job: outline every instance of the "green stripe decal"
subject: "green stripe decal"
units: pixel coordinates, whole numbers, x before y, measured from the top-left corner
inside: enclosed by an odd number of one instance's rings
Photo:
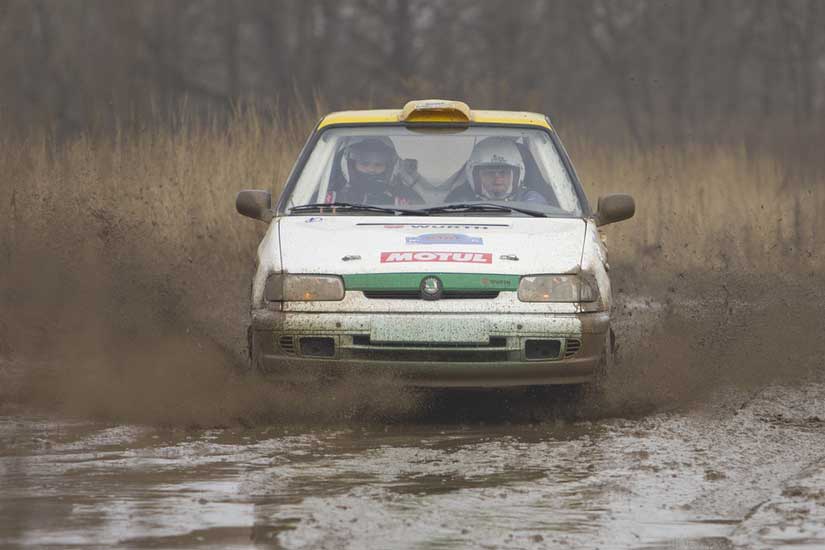
[[[419,290],[423,278],[430,276],[438,277],[442,281],[445,290],[452,291],[487,290],[516,291],[518,287],[520,276],[516,275],[465,273],[388,273],[343,275],[346,290],[376,291],[397,290]]]

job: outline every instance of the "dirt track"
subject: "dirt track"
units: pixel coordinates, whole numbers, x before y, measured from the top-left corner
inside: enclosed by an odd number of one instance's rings
[[[449,409],[429,412],[415,422],[328,427],[264,427],[245,429],[180,430],[17,417],[0,419],[0,480],[0,539],[3,547],[34,547],[375,548],[518,548],[531,547],[612,548],[821,548],[825,543],[825,498],[822,491],[825,463],[825,384],[800,387],[771,386],[755,394],[721,392],[700,409],[591,421],[546,420],[536,423],[509,423],[498,420],[451,422]]]

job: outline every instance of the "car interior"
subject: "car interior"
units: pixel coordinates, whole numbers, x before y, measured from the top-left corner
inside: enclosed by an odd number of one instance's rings
[[[518,140],[516,144],[521,154],[525,169],[524,186],[537,192],[542,195],[550,206],[559,207],[559,202],[552,188],[543,177],[527,144]],[[342,160],[349,142],[343,140],[334,156],[328,189],[335,191],[340,190],[347,182],[342,168],[343,164]],[[466,162],[442,182],[430,181],[429,183],[444,190],[445,195],[462,183]],[[400,158],[399,163],[401,169],[418,173],[419,159],[409,158]],[[312,202],[318,200],[318,191],[312,198]]]

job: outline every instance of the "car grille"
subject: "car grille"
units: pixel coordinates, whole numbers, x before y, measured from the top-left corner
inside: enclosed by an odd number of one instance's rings
[[[506,350],[472,349],[407,349],[401,348],[397,349],[377,348],[372,349],[352,348],[348,350],[349,356],[354,359],[382,361],[410,361],[433,362],[501,362],[509,360],[509,354]]]
[[[402,299],[413,300],[422,299],[419,290],[400,290],[398,291],[363,291],[364,296],[369,299]],[[481,290],[479,291],[445,291],[440,299],[494,299],[498,297],[500,291],[490,290]]]
[[[445,342],[441,343],[425,342],[384,342],[376,343],[372,342],[369,335],[354,335],[352,339],[355,346],[395,347],[402,347],[407,348],[414,347],[439,348],[506,348],[508,340],[504,337],[490,337],[489,343],[463,343]]]
[[[423,342],[372,342],[369,335],[353,335],[352,340],[352,345],[346,346],[346,353],[350,358],[368,360],[449,362],[489,362],[513,360],[512,354],[518,354],[520,350],[508,348],[506,337],[491,337],[488,343]]]

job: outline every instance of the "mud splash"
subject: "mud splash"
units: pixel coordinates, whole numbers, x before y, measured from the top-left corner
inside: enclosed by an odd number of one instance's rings
[[[804,379],[820,368],[825,349],[822,338],[811,338],[825,300],[815,289],[788,280],[681,275],[678,286],[659,288],[628,269],[615,268],[617,363],[601,393],[581,396],[563,389],[472,392],[410,392],[391,379],[347,379],[322,387],[282,387],[246,372],[242,335],[246,321],[242,313],[217,319],[200,316],[192,277],[129,270],[131,281],[140,285],[124,285],[122,271],[110,269],[110,278],[92,277],[71,265],[61,273],[58,293],[66,295],[56,312],[51,303],[39,303],[29,283],[14,287],[28,297],[19,301],[33,333],[15,341],[29,350],[2,364],[5,391],[0,391],[0,405],[83,418],[193,427],[352,420],[361,422],[376,418],[433,422],[449,418],[465,422],[531,422],[554,418],[597,418],[641,415],[693,405],[723,384],[753,392],[775,380]],[[243,292],[225,293],[218,308],[231,311],[247,299]]]
[[[244,374],[248,294],[255,245],[261,228],[231,213],[233,191],[250,177],[282,177],[265,147],[271,147],[285,163],[292,159],[297,145],[263,141],[259,132],[203,134],[196,138],[161,134],[115,143],[79,140],[56,152],[35,143],[9,147],[0,158],[10,178],[0,189],[0,382],[0,408],[24,408],[83,417],[188,426],[201,426],[370,416],[418,415],[422,420],[443,414],[484,421],[534,420],[558,415],[560,409],[542,403],[565,401],[563,394],[488,392],[481,397],[450,394],[432,399],[401,390],[392,380],[346,380],[332,389],[280,388]],[[701,400],[718,385],[757,389],[769,381],[801,378],[817,368],[825,350],[820,318],[825,298],[809,262],[791,262],[786,249],[765,265],[787,260],[788,270],[773,274],[727,268],[719,258],[737,257],[737,239],[719,239],[713,260],[702,270],[695,266],[704,249],[690,248],[690,268],[678,269],[680,254],[667,241],[703,207],[699,199],[677,214],[640,210],[646,226],[655,226],[658,245],[645,247],[628,237],[629,229],[608,229],[615,299],[619,361],[603,393],[574,414],[590,417],[635,415],[684,406]],[[816,241],[797,216],[798,234],[806,234],[793,245]],[[466,403],[450,410],[444,403]],[[663,164],[685,160],[677,155]]]
[[[606,410],[612,415],[646,405],[657,410],[670,409],[699,402],[721,386],[735,387],[749,393],[774,382],[803,382],[821,370],[825,349],[821,331],[815,328],[825,306],[825,292],[813,284],[813,274],[794,274],[675,273],[653,278],[642,275],[629,268],[617,270],[614,288],[617,294],[617,306],[614,316],[619,343],[618,363],[604,393]]]
[[[192,427],[343,419],[359,415],[375,416],[404,412],[416,406],[416,398],[403,391],[392,379],[344,380],[321,387],[310,388],[277,386],[246,371],[244,307],[247,283],[238,283],[249,274],[221,273],[216,276],[226,283],[225,292],[214,292],[215,279],[203,281],[187,261],[184,265],[171,262],[162,270],[151,267],[157,264],[146,258],[147,251],[130,245],[130,256],[122,262],[116,257],[104,262],[98,256],[88,263],[46,253],[26,254],[26,261],[17,261],[14,276],[3,278],[9,299],[2,311],[3,321],[16,329],[8,332],[11,350],[0,361],[0,410],[26,410],[73,417]],[[201,296],[210,296],[209,305],[203,306]]]

